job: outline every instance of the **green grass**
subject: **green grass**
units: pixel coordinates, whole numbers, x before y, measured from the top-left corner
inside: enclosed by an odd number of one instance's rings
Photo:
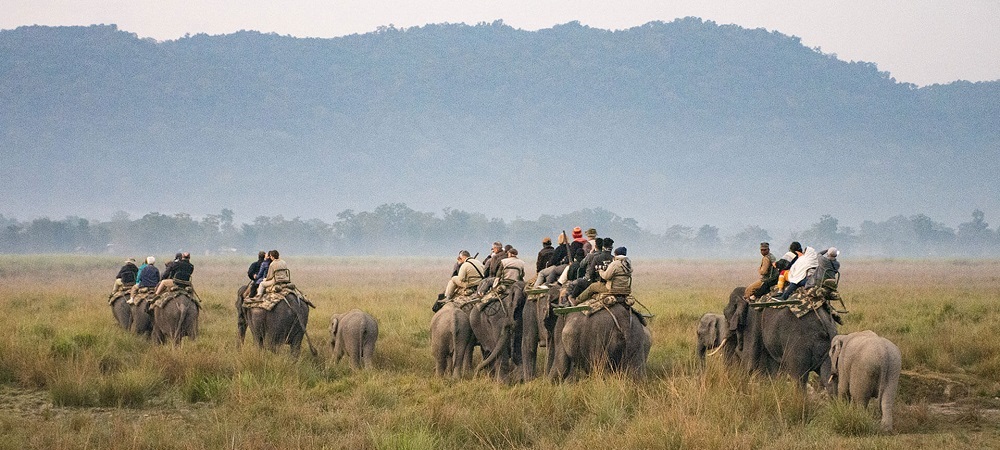
[[[310,314],[309,335],[321,354],[313,359],[305,349],[300,360],[255,349],[248,338],[242,350],[236,347],[233,299],[250,259],[196,258],[195,283],[204,301],[198,341],[187,341],[179,348],[159,347],[116,328],[105,298],[122,258],[67,256],[0,256],[0,396],[0,448],[493,448],[822,448],[995,447],[1000,445],[991,399],[1000,395],[1000,312],[994,306],[1000,302],[1000,262],[844,261],[843,293],[851,311],[841,332],[871,329],[895,342],[902,350],[904,369],[895,416],[897,434],[880,435],[876,411],[798,392],[787,379],[760,379],[725,369],[714,357],[702,372],[693,353],[697,320],[704,312],[720,312],[731,288],[753,279],[754,262],[636,261],[635,295],[656,314],[650,325],[654,337],[647,379],[638,383],[615,375],[600,375],[570,383],[554,384],[542,380],[511,386],[480,378],[454,381],[434,378],[429,346],[430,302],[443,288],[451,267],[451,259],[289,258],[296,284],[318,305]],[[358,307],[378,318],[381,331],[373,370],[356,372],[331,360],[327,332],[330,315]],[[934,404],[960,400],[956,414],[942,414]]]

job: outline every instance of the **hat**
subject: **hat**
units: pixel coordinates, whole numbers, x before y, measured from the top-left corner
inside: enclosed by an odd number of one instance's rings
[[[769,243],[767,242],[761,242],[760,244],[760,248],[762,249],[767,248],[769,249]]]
[[[133,265],[136,261],[135,258],[130,258],[132,257],[125,259],[125,263],[133,263]]]
[[[582,231],[580,227],[575,227],[572,232],[572,235],[574,239],[582,238]]]
[[[781,258],[783,260],[789,261],[793,260],[796,256],[794,253],[790,252],[786,252]]]
[[[551,244],[551,238],[549,237],[544,237],[542,240],[542,244]]]
[[[839,250],[835,247],[831,247],[826,251],[826,256],[831,259],[835,259],[839,254]]]
[[[146,264],[147,264],[151,265],[155,263],[156,260],[154,256],[148,256],[146,259]]]
[[[597,232],[595,228],[591,228],[586,231],[586,235],[589,239],[593,239],[597,237]]]
[[[627,249],[624,247],[619,247],[614,250],[613,254],[616,256],[626,256],[627,254]]]

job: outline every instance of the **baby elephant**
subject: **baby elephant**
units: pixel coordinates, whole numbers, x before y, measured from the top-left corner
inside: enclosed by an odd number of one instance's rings
[[[877,397],[881,408],[881,427],[883,431],[891,431],[893,426],[892,414],[901,368],[901,354],[897,346],[887,339],[878,336],[869,330],[843,335],[833,337],[830,350],[831,372],[829,387],[832,394],[847,398],[867,408],[870,399]]]
[[[726,321],[724,316],[720,314],[710,313],[706,313],[701,317],[697,331],[697,353],[699,360],[703,365],[705,361],[706,351],[711,351],[721,346],[726,335]]]
[[[378,324],[372,316],[358,309],[354,309],[346,313],[333,315],[330,325],[331,343],[335,363],[339,361],[346,353],[350,359],[350,364],[353,369],[364,368],[371,368],[375,345],[378,337]]]

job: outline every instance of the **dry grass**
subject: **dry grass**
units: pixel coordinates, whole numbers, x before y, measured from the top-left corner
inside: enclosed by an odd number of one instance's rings
[[[648,380],[638,383],[610,375],[557,386],[541,380],[511,387],[482,379],[455,381],[434,379],[428,335],[429,303],[442,288],[451,267],[451,259],[290,258],[295,281],[319,307],[311,313],[308,329],[321,357],[292,358],[235,345],[234,293],[249,261],[232,258],[196,258],[195,283],[204,301],[200,339],[177,348],[158,347],[115,328],[105,299],[119,259],[66,256],[0,257],[0,418],[1,448],[555,448],[819,448],[996,447],[1000,442],[990,403],[962,402],[954,414],[943,414],[935,404],[958,399],[990,399],[1000,394],[1000,342],[994,338],[1000,327],[1000,261],[844,261],[843,292],[851,310],[842,332],[871,329],[899,344],[905,368],[896,415],[897,435],[878,435],[874,412],[798,393],[786,380],[755,379],[725,369],[714,358],[701,373],[694,357],[694,331],[703,312],[720,311],[731,288],[752,279],[754,261],[637,261],[636,295],[655,314]],[[332,314],[359,307],[379,319],[380,333],[374,370],[355,373],[329,361],[327,325]]]

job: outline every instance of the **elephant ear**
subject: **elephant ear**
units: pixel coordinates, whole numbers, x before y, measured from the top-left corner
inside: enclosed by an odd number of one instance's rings
[[[720,317],[716,316],[712,318],[712,320],[708,332],[708,338],[706,343],[713,347],[717,347],[718,344],[721,338],[719,330],[721,329],[721,325],[720,325],[722,321]]]
[[[842,336],[835,336],[832,341],[830,350],[831,370],[831,375],[837,375],[838,373],[839,359],[841,355],[846,338]]]
[[[339,317],[336,316],[332,318],[330,328],[330,332],[335,335],[337,332],[338,327],[339,323]]]

